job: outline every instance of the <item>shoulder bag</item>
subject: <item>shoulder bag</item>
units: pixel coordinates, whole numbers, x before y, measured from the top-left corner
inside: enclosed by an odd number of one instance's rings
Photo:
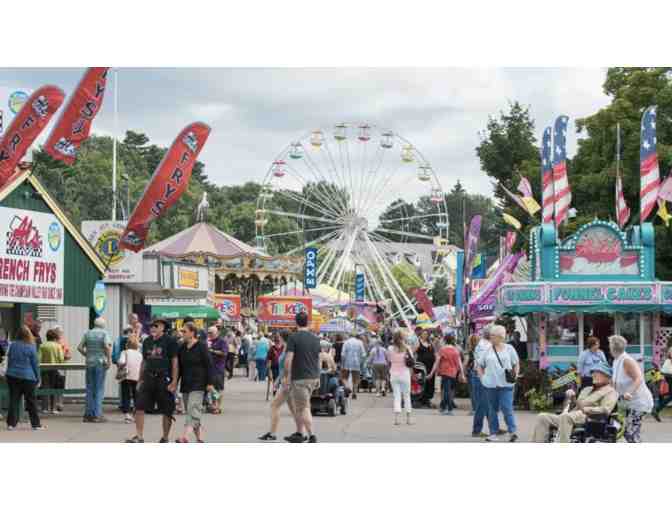
[[[494,352],[501,367],[504,368],[505,372],[505,379],[507,383],[511,383],[512,384],[516,382],[516,376],[514,370],[510,369],[506,369],[502,363],[497,351],[495,347],[493,346],[492,348]]]

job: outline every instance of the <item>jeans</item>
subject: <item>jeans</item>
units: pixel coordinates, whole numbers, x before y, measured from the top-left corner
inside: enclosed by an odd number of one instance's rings
[[[489,406],[485,390],[477,373],[474,371],[470,374],[471,398],[475,403],[473,408],[474,414],[472,428],[472,433],[478,434],[482,432],[485,418],[489,416]],[[491,433],[496,432],[496,429],[491,431]]]
[[[103,417],[102,405],[104,396],[104,387],[107,368],[101,365],[87,367],[85,376],[86,380],[86,403],[85,416],[90,417]]]
[[[484,388],[488,402],[488,422],[491,435],[495,433],[499,430],[498,410],[502,411],[508,430],[508,432],[512,434],[516,432],[516,424],[513,412],[513,387],[504,387],[500,388]]]
[[[265,381],[267,373],[267,368],[266,359],[257,359],[256,362],[256,367],[258,375],[258,380],[261,381]]]
[[[395,374],[391,375],[391,383],[393,392],[394,412],[397,413],[401,413],[402,407],[402,398],[403,400],[404,407],[407,413],[411,413],[412,408],[410,392],[410,373],[408,370],[407,373],[403,375]]]
[[[447,376],[441,376],[441,380],[442,398],[440,405],[441,410],[451,411],[456,408],[453,398],[454,391],[456,386],[457,380],[456,378]]]

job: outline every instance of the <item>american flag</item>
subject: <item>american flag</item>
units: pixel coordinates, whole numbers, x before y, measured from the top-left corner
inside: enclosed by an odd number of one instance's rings
[[[557,118],[554,125],[553,156],[553,167],[552,167],[554,186],[555,218],[556,226],[559,225],[567,218],[572,196],[567,176],[566,159],[566,140],[568,117],[563,115]]]
[[[617,164],[616,187],[616,215],[619,226],[623,228],[630,218],[630,210],[625,200],[623,191],[622,180],[620,173],[620,154],[621,150],[620,131],[620,124],[617,124],[617,142],[616,146]]]
[[[646,109],[642,117],[641,126],[640,167],[640,222],[644,222],[655,207],[660,185],[659,178],[659,168],[656,147],[656,107],[652,106]]]
[[[551,157],[551,128],[547,127],[544,131],[543,135],[542,152],[542,184],[543,188],[542,197],[542,209],[543,223],[552,223],[554,210],[554,192],[552,168]]]
[[[617,212],[618,223],[621,229],[627,223],[630,217],[630,210],[625,201],[622,185],[622,180],[620,175],[618,174],[616,184],[616,190]]]

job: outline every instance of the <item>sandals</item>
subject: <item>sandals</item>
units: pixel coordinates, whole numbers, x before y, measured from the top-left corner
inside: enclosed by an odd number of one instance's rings
[[[269,432],[268,432],[258,438],[259,440],[266,441],[273,441],[277,440],[277,437]]]
[[[136,435],[129,439],[127,439],[126,438],[125,443],[144,443],[144,439],[139,437]]]

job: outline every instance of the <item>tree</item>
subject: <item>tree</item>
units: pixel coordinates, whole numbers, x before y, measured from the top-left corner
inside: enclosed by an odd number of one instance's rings
[[[431,296],[432,302],[434,306],[441,306],[449,304],[450,297],[449,292],[447,278],[442,277],[435,280],[432,287],[431,292]]]
[[[540,157],[534,134],[535,127],[528,108],[522,106],[517,102],[512,102],[507,112],[500,112],[499,118],[491,117],[488,122],[486,128],[481,134],[481,141],[476,150],[483,171],[493,179],[494,193],[499,202],[502,211],[512,215],[521,222],[523,235],[518,238],[527,243],[529,229],[537,220],[538,216],[534,220],[515,203],[502,189],[502,185],[514,192],[522,176],[529,180],[535,197],[541,197]],[[500,228],[501,235],[507,228]],[[498,221],[499,225],[503,227],[502,222]]]

